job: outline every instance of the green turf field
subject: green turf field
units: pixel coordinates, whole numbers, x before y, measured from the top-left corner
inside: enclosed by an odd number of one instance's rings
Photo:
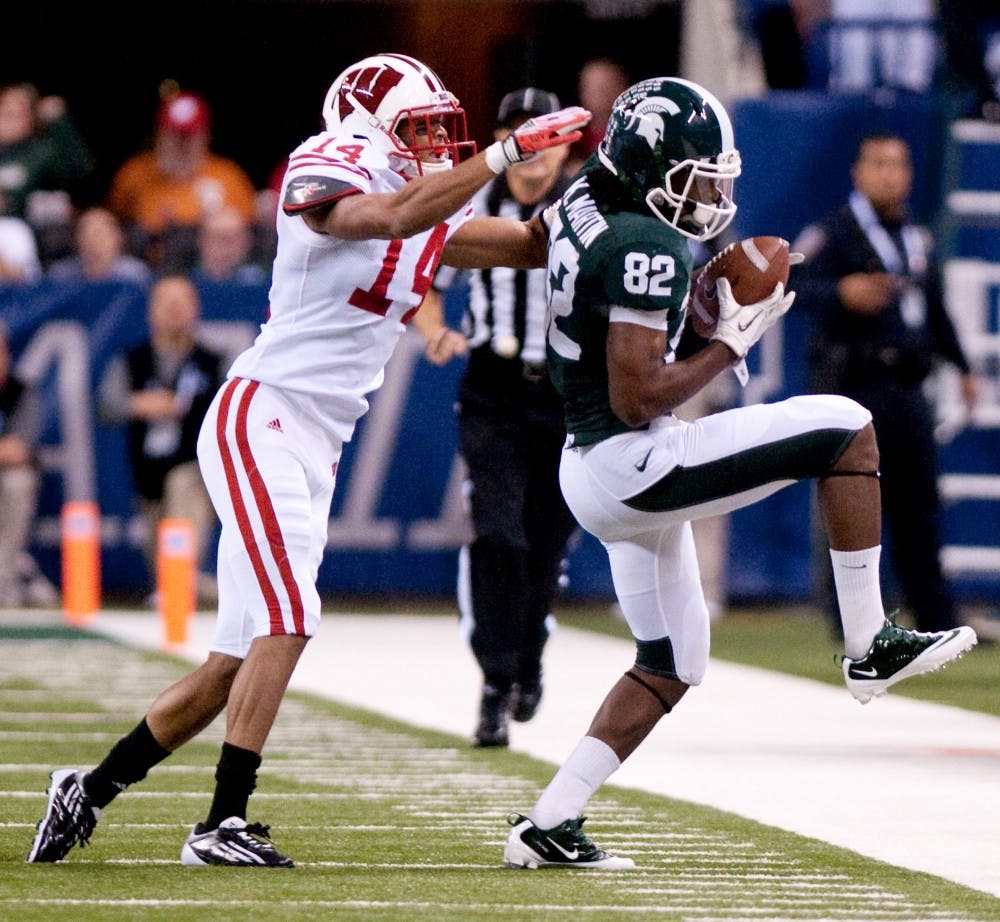
[[[604,847],[636,858],[638,870],[618,873],[507,870],[500,865],[507,812],[528,807],[550,775],[552,767],[511,752],[472,750],[459,738],[419,731],[375,716],[294,694],[287,699],[267,748],[250,819],[271,824],[276,844],[299,864],[294,870],[191,869],[180,866],[177,855],[190,826],[207,812],[221,727],[218,723],[111,806],[88,848],[77,849],[59,865],[25,865],[34,825],[44,810],[48,771],[56,765],[92,765],[143,712],[153,696],[188,667],[167,657],[140,653],[81,634],[27,629],[0,633],[5,655],[0,659],[0,799],[5,805],[0,855],[0,919],[53,920],[357,919],[361,920],[588,919],[763,919],[926,920],[1000,918],[999,899],[700,806],[608,786],[592,802],[587,828]],[[747,650],[735,617],[715,631],[717,643]]]

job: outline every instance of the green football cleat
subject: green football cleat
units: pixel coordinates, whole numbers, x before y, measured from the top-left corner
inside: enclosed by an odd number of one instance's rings
[[[627,870],[636,867],[631,859],[612,856],[594,844],[582,831],[584,817],[567,821],[552,829],[542,831],[529,819],[519,814],[511,814],[507,820],[513,828],[508,838],[504,852],[504,862],[507,867],[535,869],[546,866],[603,870]]]
[[[865,704],[873,697],[882,695],[893,685],[902,680],[936,670],[961,656],[977,643],[977,636],[971,627],[963,626],[944,631],[924,633],[899,627],[890,617],[876,636],[865,656],[859,659],[843,658],[843,671],[848,689],[860,703]]]

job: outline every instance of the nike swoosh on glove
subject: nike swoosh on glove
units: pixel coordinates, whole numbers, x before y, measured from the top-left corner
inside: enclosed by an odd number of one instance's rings
[[[719,300],[719,318],[716,330],[710,339],[723,342],[740,359],[744,358],[751,347],[758,342],[763,333],[788,311],[796,297],[794,292],[785,292],[783,283],[779,282],[769,297],[748,305],[740,305],[734,298],[729,280],[721,276],[716,283]]]

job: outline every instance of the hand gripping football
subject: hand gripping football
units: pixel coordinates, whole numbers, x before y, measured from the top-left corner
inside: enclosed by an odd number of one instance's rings
[[[693,329],[700,337],[709,338],[714,333],[719,316],[719,304],[716,282],[722,275],[729,280],[735,300],[742,305],[753,304],[768,297],[780,281],[787,286],[792,261],[788,241],[776,236],[756,236],[729,245],[706,264],[692,285],[689,309]]]

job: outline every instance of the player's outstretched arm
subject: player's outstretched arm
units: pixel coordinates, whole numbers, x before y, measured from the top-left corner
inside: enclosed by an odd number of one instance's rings
[[[513,164],[532,159],[542,150],[555,146],[574,143],[582,137],[582,130],[591,120],[591,112],[581,107],[570,107],[550,114],[536,116],[526,121],[503,140],[490,145],[484,152],[488,164],[493,172],[498,174]]]
[[[525,221],[502,217],[483,216],[472,218],[453,235],[444,248],[441,262],[450,266],[469,269],[507,266],[518,269],[530,269],[543,267],[546,263],[547,245],[547,231],[539,215]]]
[[[455,166],[452,170],[425,175],[412,179],[396,192],[387,194],[347,195],[322,215],[306,213],[304,216],[312,229],[346,239],[385,239],[406,238],[442,222],[464,206],[483,185],[511,164],[529,159],[545,148],[573,142],[581,136],[581,129],[590,121],[590,112],[579,107],[572,107],[527,121],[502,142],[496,142],[475,156]]]

